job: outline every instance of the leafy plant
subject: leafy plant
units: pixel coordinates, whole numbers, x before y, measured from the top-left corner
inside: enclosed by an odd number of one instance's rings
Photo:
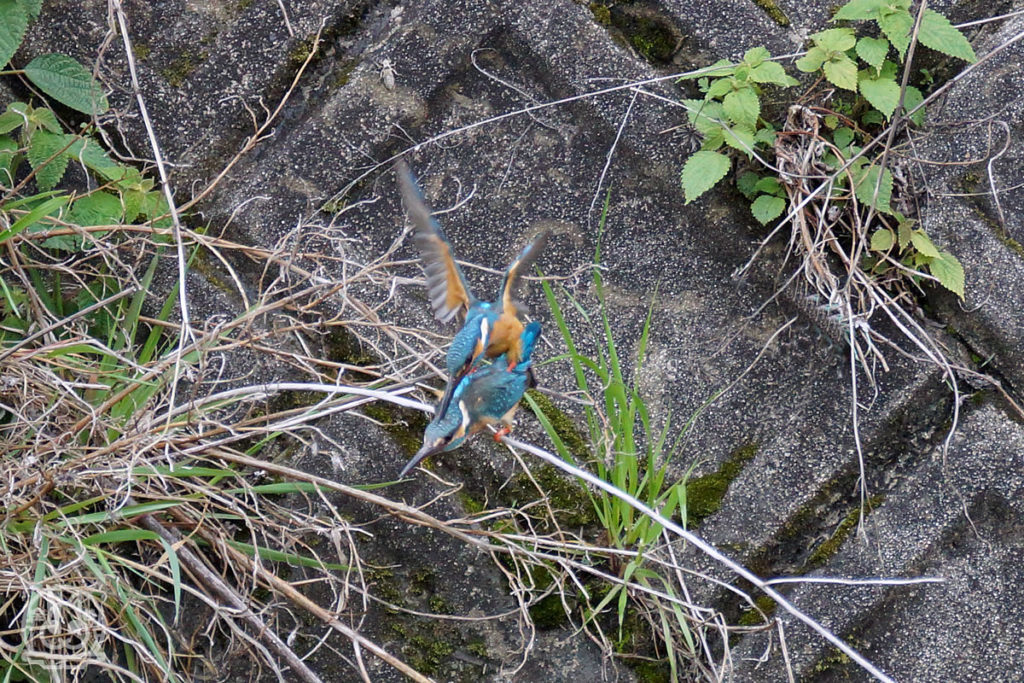
[[[906,233],[917,237],[898,241],[898,254],[892,251],[899,225],[907,224],[909,219],[893,207],[894,179],[881,151],[865,152],[864,144],[900,110],[914,125],[924,124],[923,92],[911,85],[902,86],[898,79],[910,45],[915,23],[910,0],[852,0],[837,11],[833,21],[873,21],[878,35],[861,35],[846,25],[813,33],[809,51],[794,63],[799,70],[855,96],[853,101],[837,99],[831,112],[822,104],[824,128],[831,131],[824,150],[825,165],[833,171],[832,188],[826,197],[834,206],[854,201],[894,220],[874,233],[864,267],[879,276],[900,265],[911,279],[914,271],[925,273],[959,296],[964,294],[964,270],[953,254],[937,249],[920,227]],[[702,148],[687,159],[680,176],[686,203],[694,201],[728,175],[737,152],[745,159],[779,167],[775,125],[763,119],[761,84],[787,88],[797,84],[764,48],[752,48],[737,65],[723,60],[707,68],[708,75],[696,76],[703,100],[684,100],[690,122],[703,137]],[[789,204],[784,177],[745,170],[736,179],[738,189],[751,202],[752,215],[764,225],[781,217]],[[927,48],[970,62],[977,60],[968,40],[940,14],[927,8],[922,14],[916,38]],[[720,151],[731,146],[731,155]]]

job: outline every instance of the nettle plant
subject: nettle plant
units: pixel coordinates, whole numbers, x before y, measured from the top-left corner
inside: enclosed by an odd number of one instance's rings
[[[720,182],[740,160],[735,184],[751,204],[752,214],[763,225],[780,218],[791,207],[813,200],[826,201],[834,214],[837,205],[857,214],[846,228],[870,234],[858,256],[862,270],[890,285],[907,279],[916,285],[924,274],[963,298],[965,272],[955,256],[938,248],[916,221],[899,209],[907,204],[894,201],[893,159],[882,145],[867,147],[887,125],[924,124],[923,92],[904,82],[905,61],[913,36],[922,46],[971,63],[977,59],[967,39],[940,13],[925,9],[914,35],[917,12],[911,13],[911,0],[853,0],[836,11],[834,22],[874,22],[876,35],[860,35],[851,27],[830,28],[810,36],[810,50],[794,63],[799,71],[818,77],[801,99],[799,117],[792,106],[780,129],[762,116],[763,87],[788,88],[799,84],[761,47],[749,49],[740,63],[718,62],[696,77],[703,99],[684,100],[690,123],[703,138],[701,148],[687,159],[680,177],[686,204],[695,200]],[[795,133],[816,137],[822,168],[793,168],[790,136]],[[778,171],[783,168],[806,173],[827,171],[828,183],[824,192],[810,192]]]

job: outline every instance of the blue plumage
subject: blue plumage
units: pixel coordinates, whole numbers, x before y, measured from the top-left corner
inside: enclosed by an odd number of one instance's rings
[[[532,382],[532,353],[541,331],[540,323],[532,322],[526,325],[520,338],[521,356],[510,368],[507,357],[503,356],[463,377],[450,393],[450,399],[443,412],[439,409],[425,431],[423,446],[401,471],[401,478],[426,457],[441,452],[453,450],[487,425],[501,423],[504,427],[498,434],[507,433],[511,427],[514,412],[523,395]]]

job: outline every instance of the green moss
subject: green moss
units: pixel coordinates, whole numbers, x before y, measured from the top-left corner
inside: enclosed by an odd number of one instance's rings
[[[465,649],[472,654],[484,659],[488,658],[488,652],[486,644],[484,640],[479,640],[466,644]]]
[[[606,26],[610,26],[612,22],[611,19],[611,13],[607,5],[597,2],[591,2],[588,7],[597,23]]]
[[[859,505],[848,513],[835,530],[830,538],[819,545],[809,556],[804,568],[804,572],[821,566],[838,551],[860,519],[861,509]],[[884,501],[884,496],[876,495],[867,500],[864,511],[865,516]]]
[[[393,572],[388,569],[381,568],[366,571],[366,575],[373,589],[374,594],[387,602],[400,607],[406,606],[406,600],[402,591],[398,589],[396,578]]]
[[[815,672],[821,674],[847,668],[853,662],[847,655],[837,648],[832,647],[827,654],[822,657],[816,664],[814,668]]]
[[[134,56],[137,61],[146,61],[151,53],[151,49],[148,43],[141,41],[135,41],[132,45],[132,51]]]
[[[638,683],[669,683],[672,679],[670,666],[667,662],[659,661],[637,660],[627,660],[627,664],[632,668]]]
[[[759,447],[758,443],[748,443],[736,449],[721,464],[715,472],[690,480],[686,482],[686,509],[687,523],[690,528],[696,527],[705,519],[718,511],[721,507],[722,501],[730,485],[741,472],[746,464],[757,454]]]
[[[236,9],[239,11],[243,11],[249,8],[252,4],[254,0],[239,0],[236,4]]]
[[[473,497],[464,487],[457,492],[457,495],[463,507],[468,514],[472,515],[480,513],[486,509],[486,505],[485,501]]]
[[[568,624],[569,618],[557,588],[552,593],[530,606],[529,611],[532,619],[536,627],[543,630],[563,627]],[[534,565],[529,568],[532,583],[536,591],[541,592],[551,587],[554,582],[554,578],[550,570],[542,566]],[[567,602],[574,602],[575,596],[570,600],[567,595]]]
[[[597,523],[597,517],[587,492],[580,483],[572,479],[553,466],[545,464],[530,472],[537,485],[536,487],[528,474],[522,473],[516,474],[502,492],[502,498],[509,506],[520,507],[540,499],[542,495],[546,497],[559,523],[570,528],[586,527]]]
[[[377,402],[364,405],[361,409],[364,414],[378,422],[399,447],[410,456],[414,455],[420,448],[422,441],[422,435],[428,423],[424,414],[419,411],[384,402]]]
[[[757,626],[765,623],[762,613],[770,618],[777,606],[776,602],[767,595],[762,595],[754,599],[755,608],[751,608],[746,610],[741,613],[737,623],[744,626]]]
[[[535,389],[531,389],[527,393],[540,409],[544,416],[551,424],[556,433],[568,450],[577,460],[584,461],[590,460],[592,456],[588,443],[569,416],[558,408],[554,404],[548,397]]]
[[[774,0],[753,0],[758,7],[765,11],[768,16],[780,26],[784,27],[788,27],[791,23],[788,17]]]
[[[180,87],[184,82],[198,67],[202,63],[206,61],[209,57],[209,53],[205,50],[197,52],[186,48],[167,68],[163,69],[160,73],[171,86],[176,87]]]
[[[676,34],[667,21],[659,17],[646,15],[636,15],[624,13],[616,13],[612,15],[613,25],[620,30],[637,53],[650,63],[663,64],[670,62],[679,41]]]
[[[357,60],[344,60],[336,67],[330,85],[334,88],[339,88],[348,84],[353,71],[360,61]],[[341,208],[345,208],[343,203],[337,210],[331,213],[337,213]]]

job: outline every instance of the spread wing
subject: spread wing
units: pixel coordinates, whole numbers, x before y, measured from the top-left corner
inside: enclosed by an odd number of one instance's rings
[[[467,282],[452,253],[451,246],[438,223],[433,217],[414,176],[404,160],[400,160],[395,166],[406,210],[414,226],[414,242],[419,250],[426,276],[429,299],[436,318],[443,322],[449,321],[460,311],[464,314],[476,301],[469,289]]]
[[[520,277],[529,271],[545,247],[550,236],[550,232],[546,230],[537,235],[520,253],[507,269],[501,285],[499,295],[502,311],[518,317],[518,306],[514,298],[515,289]]]

